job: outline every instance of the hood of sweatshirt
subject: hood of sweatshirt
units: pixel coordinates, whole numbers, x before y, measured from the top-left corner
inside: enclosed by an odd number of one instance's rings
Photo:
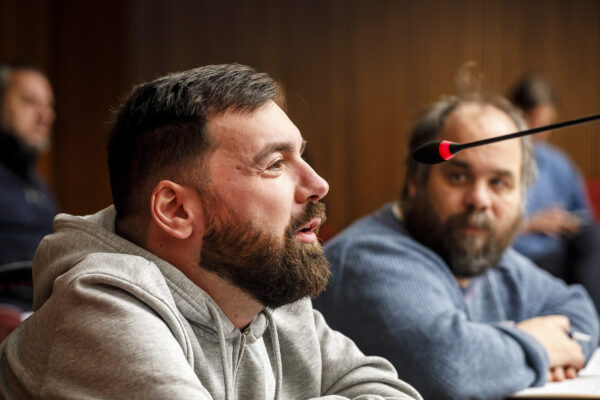
[[[177,308],[192,325],[202,326],[209,332],[213,332],[216,341],[221,329],[224,340],[237,336],[241,333],[229,320],[209,295],[185,276],[179,269],[150,252],[115,233],[115,223],[116,211],[112,205],[95,214],[86,216],[74,216],[66,214],[58,214],[54,221],[54,233],[45,237],[38,248],[34,258],[33,269],[34,293],[34,311],[39,309],[51,295],[54,282],[58,277],[68,272],[86,257],[96,253],[111,253],[127,255],[129,257],[141,257],[157,267],[171,293],[161,293],[174,302]],[[251,343],[261,337],[269,325],[270,311],[258,313],[247,330],[246,340]]]

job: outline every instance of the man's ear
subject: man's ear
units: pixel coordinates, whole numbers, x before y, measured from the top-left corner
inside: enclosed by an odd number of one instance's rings
[[[202,212],[201,208],[197,207],[197,193],[191,188],[183,186],[168,180],[161,180],[155,187],[152,192],[150,209],[152,218],[155,224],[166,233],[175,238],[180,239],[186,239],[190,237],[198,227],[197,226],[198,221],[203,221],[197,214]]]

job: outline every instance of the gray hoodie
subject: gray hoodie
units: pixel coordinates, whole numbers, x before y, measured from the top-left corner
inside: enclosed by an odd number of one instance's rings
[[[364,356],[352,341],[327,326],[320,313],[314,311],[308,299],[274,310],[267,309],[257,315],[244,332],[235,328],[212,299],[175,267],[114,233],[115,210],[112,206],[94,215],[78,217],[61,214],[55,218],[53,234],[46,237],[41,243],[34,260],[34,314],[18,327],[0,346],[0,398],[81,399],[85,398],[128,399],[301,399],[318,398],[399,399],[420,398],[413,388],[399,380],[391,364],[381,358]]]

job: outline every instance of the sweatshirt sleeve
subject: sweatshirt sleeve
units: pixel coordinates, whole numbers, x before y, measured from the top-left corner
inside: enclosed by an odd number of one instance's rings
[[[378,235],[372,237],[362,234],[359,239],[337,242],[325,252],[333,265],[333,280],[324,297],[317,300],[317,308],[322,310],[332,327],[349,335],[366,354],[377,354],[390,360],[397,370],[400,378],[413,385],[425,398],[446,399],[459,399],[472,398],[501,399],[519,390],[545,381],[548,361],[545,351],[537,341],[525,335],[509,334],[502,328],[489,323],[474,322],[468,317],[462,295],[449,271],[433,253],[429,254],[410,242]]]
[[[330,328],[318,311],[314,311],[315,326],[321,349],[322,381],[322,392],[324,397],[318,399],[353,399],[357,400],[400,399],[422,399],[420,395],[408,384],[398,379],[397,374],[392,365],[385,359],[374,356],[365,356],[350,339]]]

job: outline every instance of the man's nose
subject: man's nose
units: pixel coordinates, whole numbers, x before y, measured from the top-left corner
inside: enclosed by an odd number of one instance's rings
[[[491,195],[490,190],[487,185],[483,182],[476,182],[466,190],[464,201],[466,207],[476,210],[485,210],[491,207],[492,199]]]
[[[296,201],[302,204],[308,201],[316,202],[324,197],[329,192],[329,184],[313,170],[307,163],[303,161],[304,166],[296,192]]]

